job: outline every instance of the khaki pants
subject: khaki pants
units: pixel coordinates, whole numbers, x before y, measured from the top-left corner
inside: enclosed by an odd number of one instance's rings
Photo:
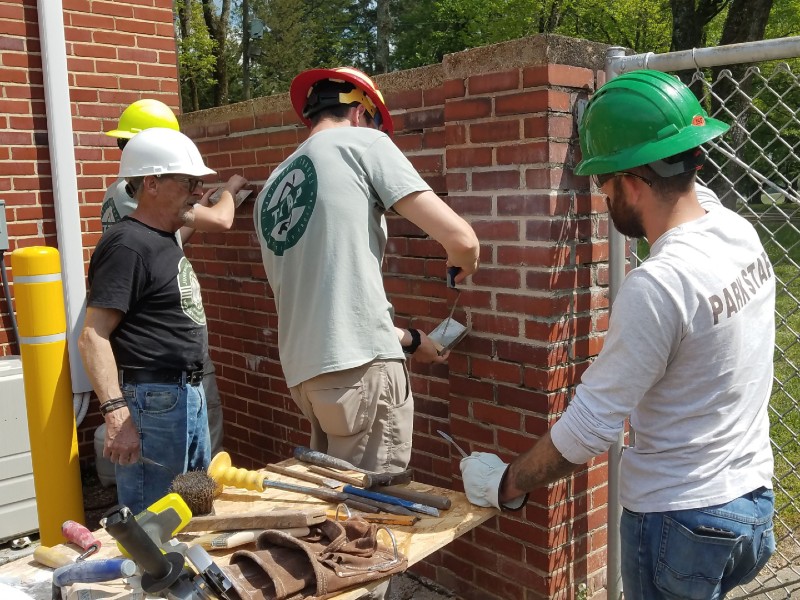
[[[405,360],[376,360],[361,366],[347,370],[322,374],[289,389],[293,399],[311,424],[311,448],[348,461],[359,467],[376,472],[398,471],[406,469],[410,459],[413,428],[413,400]]]

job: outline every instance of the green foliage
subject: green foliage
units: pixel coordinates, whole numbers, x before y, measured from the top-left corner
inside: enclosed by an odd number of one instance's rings
[[[638,52],[668,52],[672,39],[671,0],[465,0],[259,0],[249,0],[251,17],[260,18],[267,26],[263,39],[251,40],[250,85],[252,98],[286,91],[292,78],[304,68],[353,65],[373,75],[377,66],[377,10],[379,3],[388,5],[391,20],[389,36],[389,70],[406,69],[440,62],[446,54],[540,33],[553,33],[628,47]],[[214,102],[208,91],[214,71],[215,56],[221,51],[225,57],[231,102],[242,98],[241,4],[234,5],[224,48],[218,48],[209,35],[200,13],[201,0],[176,0],[176,10],[187,9],[189,26],[185,34],[178,28],[182,85],[185,100],[194,93],[186,80],[191,79],[202,107]],[[795,0],[776,0],[767,29],[767,37],[797,35],[800,30],[800,11]],[[728,12],[727,7],[704,27],[701,41],[709,47],[719,43]],[[699,6],[708,0],[697,0]]]
[[[214,83],[213,76],[216,59],[217,43],[210,36],[203,17],[201,4],[196,0],[177,0],[175,8],[178,15],[183,11],[185,21],[176,20],[176,37],[178,45],[179,65],[182,86],[183,104],[187,108],[193,105],[188,84],[191,80],[199,89],[207,89]]]

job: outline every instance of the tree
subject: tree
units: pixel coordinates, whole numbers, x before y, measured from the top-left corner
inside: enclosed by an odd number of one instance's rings
[[[227,62],[225,57],[228,44],[228,30],[230,19],[230,0],[202,0],[203,15],[206,27],[211,38],[215,43],[215,57],[212,90],[214,106],[220,106],[228,103],[228,75]],[[216,8],[219,4],[220,10],[218,14]]]
[[[180,76],[184,110],[199,110],[201,106],[201,99],[202,91],[214,84],[213,78],[216,48],[216,43],[209,35],[204,22],[201,7],[197,0],[176,0],[176,18]]]

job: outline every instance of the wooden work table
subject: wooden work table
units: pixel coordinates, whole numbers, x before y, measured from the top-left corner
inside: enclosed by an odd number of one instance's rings
[[[440,511],[439,518],[419,514],[420,519],[412,526],[391,526],[400,551],[407,557],[409,566],[413,565],[498,513],[495,509],[481,508],[470,504],[463,493],[418,483],[412,482],[407,484],[410,489],[447,496],[451,501],[451,509]],[[222,494],[214,501],[214,512],[219,515],[232,514],[240,515],[263,509],[266,502],[275,509],[299,509],[317,506],[335,507],[318,499],[287,491],[270,488],[261,493],[225,486]],[[0,582],[18,588],[37,600],[51,600],[51,568],[40,566],[31,556],[0,567]],[[134,592],[121,581],[98,584],[86,584],[71,586],[69,595],[64,588],[64,600],[76,600],[78,588],[93,589],[91,600],[137,600],[145,597]],[[103,545],[100,551],[91,558],[108,558],[120,555],[115,542],[105,530],[99,530],[96,535]],[[218,566],[228,565],[231,554],[238,549],[255,548],[252,544],[235,549],[209,551]],[[378,583],[374,582],[335,596],[336,600],[355,600]],[[286,476],[264,471],[265,478],[306,486],[314,486]],[[293,469],[306,470],[303,463],[291,459],[279,464]],[[180,534],[176,537],[181,541],[189,542],[201,533]],[[77,547],[63,546],[65,550],[77,556]],[[88,597],[85,593],[80,598]]]

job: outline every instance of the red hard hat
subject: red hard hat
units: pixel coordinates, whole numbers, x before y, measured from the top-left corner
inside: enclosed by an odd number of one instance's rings
[[[310,126],[312,121],[305,115],[309,96],[314,85],[320,81],[327,80],[351,83],[367,97],[351,99],[361,102],[374,118],[376,110],[380,115],[380,129],[389,135],[393,134],[394,129],[392,119],[381,93],[370,78],[365,73],[350,67],[339,67],[328,69],[313,69],[302,72],[293,79],[290,88],[291,101],[295,111],[305,125]]]

